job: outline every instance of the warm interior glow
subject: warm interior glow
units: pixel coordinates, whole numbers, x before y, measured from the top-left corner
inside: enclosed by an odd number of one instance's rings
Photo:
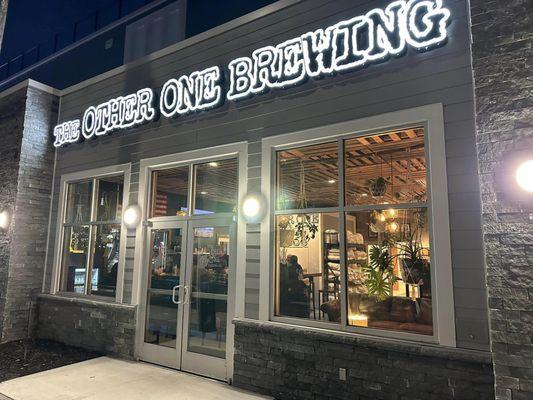
[[[356,315],[351,315],[347,318],[349,318],[349,323],[351,326],[368,327],[368,318],[366,315],[358,314],[354,314]]]
[[[529,160],[522,163],[518,168],[516,172],[516,181],[520,187],[528,192],[533,193],[533,160]]]

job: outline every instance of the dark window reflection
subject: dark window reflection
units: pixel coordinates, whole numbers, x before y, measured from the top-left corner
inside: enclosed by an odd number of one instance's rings
[[[194,214],[198,215],[216,213],[234,213],[236,209],[238,193],[238,163],[237,159],[229,159],[227,160],[213,161],[195,166],[195,203]]]
[[[152,175],[152,184],[151,217],[178,216],[185,216],[188,212],[189,169],[188,165],[164,170],[154,171]]]
[[[119,262],[120,232],[120,225],[97,225],[95,229],[93,257],[93,263],[91,273],[91,293],[96,295],[107,296],[115,296],[117,280],[117,274]]]
[[[121,219],[122,211],[123,183],[123,177],[116,177],[106,178],[98,180],[97,216],[97,221],[118,221]]]

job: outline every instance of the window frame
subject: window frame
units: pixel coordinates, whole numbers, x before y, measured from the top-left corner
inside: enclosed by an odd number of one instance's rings
[[[196,190],[196,166],[215,161],[237,160],[237,183],[239,188],[240,178],[239,179],[241,161],[238,153],[231,153],[218,156],[213,156],[179,162],[151,165],[146,168],[146,184],[147,198],[143,200],[145,201],[147,213],[142,220],[149,223],[155,222],[203,219],[232,218],[236,213],[228,213],[194,214],[196,200],[195,196]],[[186,215],[180,216],[176,215],[152,217],[154,185],[153,173],[159,171],[175,169],[180,167],[188,167],[187,211]],[[237,207],[240,199],[238,187],[237,194]]]
[[[262,146],[262,189],[269,202],[269,215],[261,225],[261,242],[269,245],[261,248],[259,319],[266,321],[271,321],[348,333],[437,344],[456,347],[449,217],[444,132],[443,108],[441,104],[433,104],[337,124],[263,139]],[[346,268],[341,268],[341,323],[334,323],[279,316],[275,316],[276,260],[275,216],[281,214],[319,212],[338,212],[340,217],[339,224],[341,265],[346,265],[345,242],[345,216],[347,212],[386,208],[401,209],[427,207],[432,263],[431,274],[432,286],[433,336],[406,332],[351,326],[347,324]],[[426,160],[428,201],[421,203],[417,203],[362,206],[346,206],[344,196],[344,140],[416,126],[423,127]],[[322,143],[337,141],[339,148],[339,207],[332,208],[297,210],[276,210],[276,201],[277,151]],[[434,186],[439,188],[438,195],[432,196]]]
[[[97,221],[97,203],[96,198],[98,191],[97,180],[112,177],[123,176],[123,187],[122,210],[128,208],[130,185],[131,163],[123,164],[66,174],[61,176],[56,233],[56,242],[54,254],[54,265],[52,281],[51,294],[73,297],[88,298],[110,302],[123,303],[123,283],[126,254],[127,229],[122,220],[102,221]],[[86,273],[86,280],[84,293],[76,293],[64,291],[61,287],[62,265],[65,228],[80,225],[66,221],[69,184],[91,181],[93,185],[91,201],[90,221],[81,225],[89,225],[89,238]],[[92,251],[95,227],[103,225],[120,225],[119,262],[118,266],[116,288],[114,297],[103,296],[89,293],[90,286],[88,277],[92,269],[91,265],[93,256]]]

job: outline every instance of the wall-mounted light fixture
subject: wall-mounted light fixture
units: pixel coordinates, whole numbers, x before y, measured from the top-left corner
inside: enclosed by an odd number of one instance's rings
[[[134,204],[135,205],[129,205],[125,210],[123,216],[123,221],[127,228],[130,229],[135,229],[139,224],[141,220],[142,211],[138,205]]]
[[[3,209],[0,213],[0,229],[4,231],[6,231],[9,227],[11,223],[11,212],[7,209]]]
[[[263,195],[256,193],[246,195],[242,200],[241,205],[241,211],[244,218],[248,223],[256,223],[261,221],[264,217],[266,213],[266,201]]]
[[[520,188],[528,192],[533,194],[533,154],[531,159],[523,161],[519,164],[516,170],[515,177],[516,181]]]
[[[496,191],[502,194],[504,199],[519,201],[528,203],[533,201],[533,149],[509,152],[503,156],[500,168],[496,171],[497,183]]]

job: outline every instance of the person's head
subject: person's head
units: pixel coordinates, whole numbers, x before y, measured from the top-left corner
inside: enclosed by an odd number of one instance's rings
[[[289,255],[288,258],[288,263],[293,265],[297,265],[298,263],[298,257],[295,255]]]

